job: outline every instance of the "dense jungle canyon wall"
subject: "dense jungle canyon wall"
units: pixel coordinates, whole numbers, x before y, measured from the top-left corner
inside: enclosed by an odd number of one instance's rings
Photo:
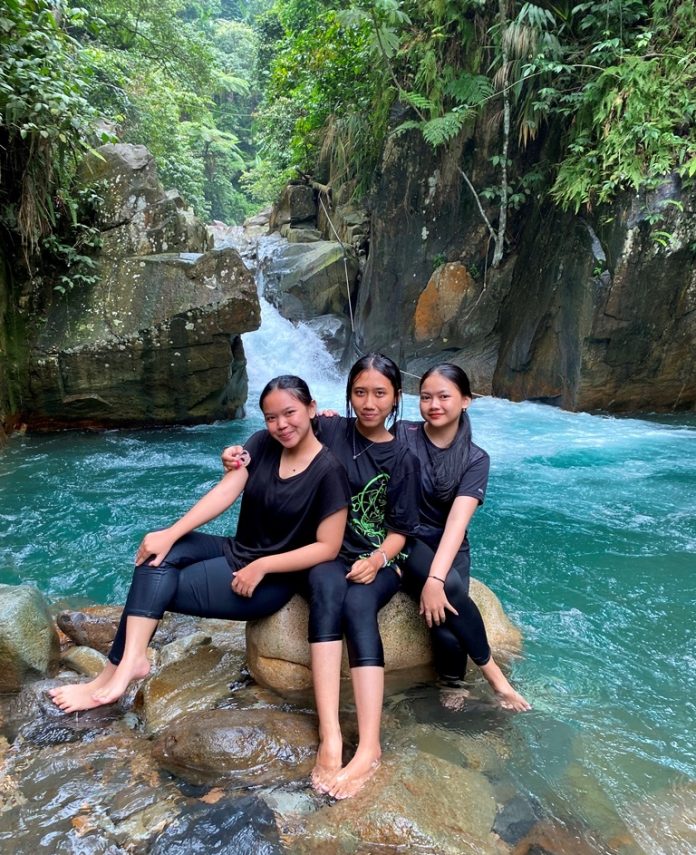
[[[458,362],[470,373],[475,391],[518,400],[538,400],[573,410],[603,410],[615,412],[693,410],[696,406],[696,192],[683,190],[676,178],[667,178],[657,192],[641,196],[625,193],[612,205],[582,216],[565,213],[547,201],[537,199],[511,215],[505,258],[497,269],[485,269],[491,252],[487,230],[457,167],[461,163],[476,188],[493,183],[489,158],[494,149],[482,121],[474,133],[461,135],[451,146],[433,150],[416,131],[387,139],[379,172],[370,197],[371,227],[369,254],[359,292],[356,314],[358,350],[384,349],[413,374],[443,358]],[[545,157],[542,145],[535,156]],[[659,218],[657,240],[654,223]]]

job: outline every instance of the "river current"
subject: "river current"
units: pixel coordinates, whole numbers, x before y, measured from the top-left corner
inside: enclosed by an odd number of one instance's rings
[[[565,826],[582,825],[597,830],[598,851],[611,851],[611,837],[626,826],[647,854],[670,855],[695,851],[696,753],[693,734],[696,717],[696,420],[692,417],[616,418],[570,413],[531,403],[518,404],[483,397],[470,408],[475,440],[491,453],[492,467],[487,503],[477,512],[471,529],[473,573],[496,592],[525,637],[524,657],[512,664],[512,679],[534,706],[533,712],[514,717],[512,748],[506,762],[520,789]],[[261,331],[245,336],[251,388],[246,419],[193,428],[13,437],[0,460],[0,583],[35,583],[54,606],[123,602],[129,581],[134,550],[143,532],[168,524],[220,476],[219,451],[262,426],[256,403],[259,389],[273,374],[293,372],[306,377],[320,405],[343,410],[344,380],[309,329],[293,327],[265,304]],[[447,725],[465,730],[482,727],[466,710]],[[234,525],[234,510],[207,529],[227,533]],[[412,396],[405,401],[405,416],[416,417],[418,404]]]

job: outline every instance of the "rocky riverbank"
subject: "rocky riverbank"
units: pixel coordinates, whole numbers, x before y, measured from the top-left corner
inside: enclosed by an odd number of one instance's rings
[[[247,627],[239,623],[167,616],[152,642],[152,673],[116,705],[71,715],[59,713],[45,692],[57,683],[89,678],[100,671],[121,610],[109,606],[58,614],[55,626],[39,594],[24,587],[1,586],[4,618],[0,627],[0,657],[4,674],[14,673],[14,685],[6,680],[0,702],[0,839],[16,853],[42,851],[116,853],[360,853],[414,851],[433,853],[589,853],[593,850],[569,829],[550,828],[539,807],[518,792],[504,765],[510,739],[514,739],[513,717],[497,708],[485,686],[475,679],[463,710],[440,704],[428,664],[427,637],[397,634],[395,616],[416,628],[416,608],[402,594],[387,608],[383,630],[387,651],[400,650],[400,659],[388,674],[383,765],[367,789],[352,800],[338,804],[313,792],[307,783],[317,745],[316,722],[309,688],[286,684],[286,671],[261,666],[260,648],[280,647],[279,634],[302,621],[302,604],[294,600],[279,617]],[[489,616],[497,652],[519,649],[520,638],[491,593],[479,584],[473,593]],[[347,754],[355,744],[354,714],[349,690],[343,699]],[[251,679],[249,669],[267,684]],[[307,645],[295,638],[297,650]]]

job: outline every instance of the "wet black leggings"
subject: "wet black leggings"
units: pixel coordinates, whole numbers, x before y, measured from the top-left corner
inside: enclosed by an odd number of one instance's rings
[[[384,656],[377,618],[379,610],[388,602],[400,588],[400,578],[392,564],[379,570],[374,580],[369,584],[355,583],[345,578],[351,566],[340,559],[318,565],[310,570],[308,579],[310,611],[308,631],[308,641],[312,643],[341,640],[345,634],[350,667],[384,666]]]
[[[115,666],[121,661],[125,644],[127,616],[138,616],[160,619],[166,611],[202,617],[236,620],[251,620],[271,615],[284,606],[300,588],[307,572],[275,573],[265,576],[250,598],[238,595],[231,588],[233,570],[223,552],[223,544],[226,538],[193,531],[176,542],[159,568],[143,564],[135,567],[133,578],[118,630],[108,657]]]
[[[478,608],[469,595],[469,563],[468,554],[459,552],[446,578],[445,593],[449,602],[459,612],[458,617],[446,610],[445,624],[433,625],[431,632],[435,668],[443,679],[456,680],[465,676],[467,655],[479,666],[484,665],[489,661],[491,653],[483,620]],[[404,573],[403,588],[413,599],[419,601],[422,588],[428,576],[435,553],[427,544],[418,540],[409,540],[408,559],[401,564]]]

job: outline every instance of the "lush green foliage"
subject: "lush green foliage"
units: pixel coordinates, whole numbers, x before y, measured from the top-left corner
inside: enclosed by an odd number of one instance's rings
[[[81,11],[63,10],[63,27],[47,0],[6,0],[0,16],[0,223],[8,236],[17,234],[29,252],[37,251],[41,240],[52,231],[61,216],[74,224],[77,220],[77,204],[70,191],[76,160],[86,150],[95,113],[83,93],[89,84],[89,72],[78,45],[64,30],[64,24],[79,24],[85,14]]]
[[[259,163],[249,178],[258,194],[272,195],[298,169],[327,178],[330,171],[335,181],[357,185],[358,192],[365,190],[380,154],[394,91],[385,85],[383,69],[375,64],[371,30],[368,25],[345,26],[340,10],[344,4],[330,0],[280,0],[258,25],[266,40],[260,54],[265,65],[259,69],[260,77],[265,82],[264,99],[258,110]]]
[[[0,17],[0,223],[34,249],[62,221],[65,225],[58,241],[83,256],[84,234],[67,235],[79,223],[79,205],[69,190],[75,162],[92,140],[97,115],[122,140],[146,144],[156,157],[164,185],[177,187],[201,216],[238,221],[256,204],[269,201],[296,169],[365,192],[383,150],[392,108],[398,104],[397,134],[417,128],[432,146],[446,145],[472,123],[487,120],[501,141],[492,163],[501,179],[489,188],[473,188],[485,205],[513,209],[546,189],[560,205],[574,209],[609,201],[622,188],[649,189],[672,169],[691,179],[696,173],[696,12],[691,0],[598,0],[493,4],[480,0],[194,0],[85,0],[81,11],[45,0],[5,0]],[[523,152],[534,139],[542,144],[555,127],[550,153],[533,166]]]
[[[621,188],[650,189],[674,168],[687,178],[696,174],[696,9],[690,0],[591,0],[579,3],[553,2],[499,4],[497,11],[476,0],[457,3],[441,0],[417,4],[404,0],[355,0],[345,19],[370,21],[386,72],[396,83],[402,100],[411,105],[418,118],[402,123],[399,132],[417,127],[435,147],[448,142],[485,109],[488,116],[500,120],[505,97],[511,102],[520,150],[552,123],[564,129],[557,161],[549,165],[551,194],[562,206],[575,208],[609,201]],[[523,177],[509,198],[522,202],[529,187],[539,184]],[[495,187],[485,193],[494,197]]]
[[[128,0],[85,0],[90,13],[82,29],[75,33],[85,47],[94,70],[89,98],[110,121],[121,140],[146,145],[156,158],[162,183],[178,189],[201,217],[237,221],[245,216],[251,205],[239,189],[238,179],[251,154],[251,87],[256,51],[256,38],[250,26],[242,21],[221,18],[223,4],[204,0],[194,3],[183,0],[161,0],[157,4]],[[238,4],[232,4],[231,14],[243,14]]]

